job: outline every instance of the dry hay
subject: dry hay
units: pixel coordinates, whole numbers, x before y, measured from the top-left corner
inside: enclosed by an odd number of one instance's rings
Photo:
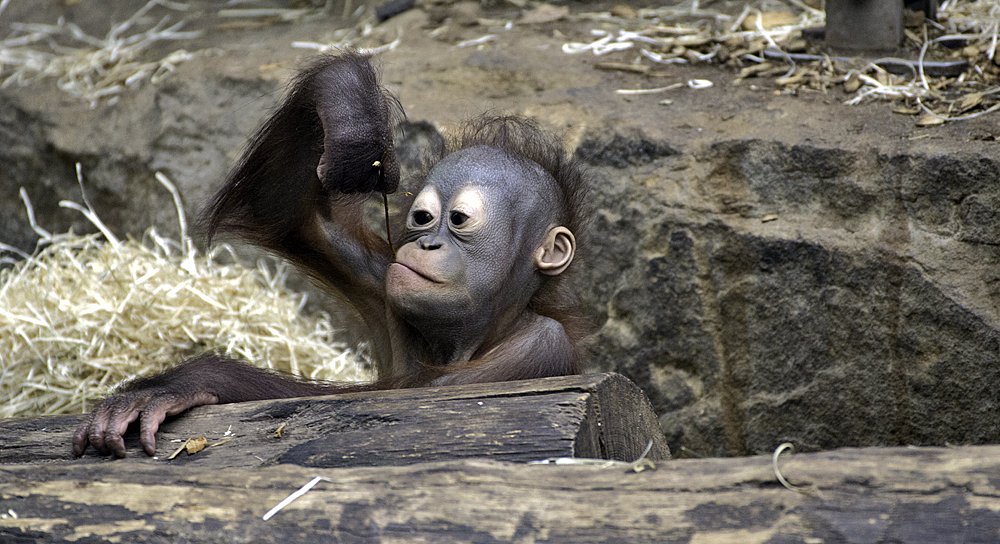
[[[199,255],[188,238],[177,192],[164,176],[156,176],[174,194],[181,222],[182,243],[161,236],[151,228],[141,240],[117,240],[88,205],[62,201],[61,205],[79,210],[103,233],[82,236],[71,233],[54,235],[36,225],[25,191],[21,191],[32,225],[42,238],[39,249],[0,272],[0,418],[85,412],[94,406],[94,401],[124,379],[155,372],[199,352],[216,351],[263,366],[317,379],[345,381],[370,380],[363,357],[334,340],[335,333],[325,315],[303,316],[304,295],[291,292],[284,286],[285,274],[283,267],[272,273],[263,264],[256,269],[221,262],[216,257],[227,249],[218,247],[209,255]],[[17,251],[0,243],[0,250]]]
[[[156,61],[139,62],[140,55],[155,43],[167,40],[183,40],[201,36],[200,32],[182,32],[183,21],[172,24],[169,14],[151,24],[150,12],[157,7],[184,12],[191,8],[188,4],[163,0],[151,0],[127,20],[113,26],[105,37],[99,38],[87,34],[76,25],[60,19],[56,24],[38,24],[16,23],[10,24],[14,34],[0,41],[0,89],[16,83],[24,85],[40,79],[55,78],[59,89],[90,102],[93,108],[102,99],[114,104],[126,89],[135,88],[147,81],[155,84],[171,73],[179,63],[193,58],[193,54],[180,49]],[[0,6],[1,13],[10,0],[3,0]]]
[[[1000,5],[994,0],[946,0],[940,8],[936,22],[908,15],[903,50],[910,60],[886,58],[869,60],[832,58],[803,37],[803,32],[824,27],[825,12],[798,0],[763,0],[757,10],[748,5],[736,16],[701,7],[699,0],[688,0],[676,6],[635,10],[620,5],[610,12],[578,14],[567,18],[598,23],[589,41],[563,43],[562,50],[568,54],[591,53],[596,56],[618,53],[615,58],[626,57],[626,62],[597,64],[599,69],[624,65],[633,66],[629,71],[660,78],[667,74],[666,65],[677,63],[711,63],[728,65],[737,71],[737,82],[750,78],[773,77],[778,92],[793,94],[801,92],[825,92],[838,85],[853,96],[844,102],[851,105],[877,99],[896,100],[895,112],[921,116],[918,124],[926,125],[973,117],[1000,109],[1000,42]],[[933,77],[927,72],[929,58],[945,62],[966,60],[968,64],[960,74]],[[670,84],[653,90],[663,92],[683,86]],[[625,95],[648,89],[623,90]]]

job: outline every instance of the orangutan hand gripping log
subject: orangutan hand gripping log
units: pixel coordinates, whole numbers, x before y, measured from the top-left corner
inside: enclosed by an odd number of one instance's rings
[[[155,432],[166,417],[200,405],[407,387],[492,382],[565,375],[577,373],[576,343],[584,332],[576,298],[565,282],[585,221],[588,184],[579,166],[566,156],[561,143],[529,121],[517,117],[485,116],[468,123],[446,153],[401,196],[406,216],[397,218],[395,248],[366,227],[362,219],[363,201],[372,194],[396,192],[401,179],[392,140],[393,123],[403,115],[396,99],[382,88],[368,59],[352,53],[322,58],[298,76],[284,102],[254,137],[236,168],[202,215],[210,238],[219,233],[233,234],[289,260],[307,273],[326,290],[339,295],[358,310],[369,329],[379,377],[374,383],[319,383],[268,371],[216,355],[203,355],[154,376],[133,380],[104,401],[74,434],[73,453],[81,456],[89,443],[103,454],[126,455],[122,435],[133,421],[140,420],[140,441],[149,456],[155,452]]]

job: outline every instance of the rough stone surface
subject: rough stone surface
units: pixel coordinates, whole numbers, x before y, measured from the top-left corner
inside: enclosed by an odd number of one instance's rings
[[[456,48],[458,41],[480,37],[488,29],[457,25],[432,38],[429,15],[417,8],[376,26],[371,40],[389,42],[402,30],[400,47],[381,56],[384,82],[399,95],[420,145],[438,145],[433,127],[444,134],[462,119],[493,108],[527,114],[561,134],[597,174],[595,252],[580,287],[600,329],[589,344],[591,370],[616,370],[636,381],[651,399],[673,450],[708,455],[762,454],[789,440],[802,449],[904,444],[993,443],[1000,441],[1000,222],[1000,153],[995,115],[922,129],[884,103],[845,107],[842,90],[794,97],[775,93],[769,80],[733,85],[734,74],[718,67],[672,67],[665,79],[593,70],[594,57],[563,55],[554,29],[576,42],[588,39],[592,23],[567,21],[497,31],[498,38],[480,48]],[[290,46],[296,40],[331,41],[333,23],[320,21],[211,35],[185,48],[217,48],[181,65],[164,83],[126,94],[118,104],[90,109],[45,83],[0,90],[0,240],[29,250],[35,241],[16,191],[24,185],[45,228],[87,230],[78,214],[55,206],[60,199],[80,200],[73,164],[82,163],[89,200],[116,232],[137,234],[152,223],[170,234],[176,229],[170,197],[152,177],[161,170],[181,187],[190,216],[216,187],[307,52]],[[693,78],[713,80],[710,90],[675,89],[670,107],[657,104],[664,95],[620,97],[615,89],[660,86]],[[54,20],[62,3],[50,2],[31,17]],[[17,20],[19,3],[13,2],[3,20]],[[513,17],[495,6],[484,17]],[[607,58],[629,63],[634,52]]]
[[[717,215],[690,214],[693,201],[650,204],[663,186],[648,190],[633,179],[624,193],[614,190],[603,193],[597,231],[607,235],[601,255],[614,255],[612,262],[631,263],[613,287],[605,273],[615,273],[610,267],[597,266],[595,299],[608,294],[607,321],[592,345],[598,359],[646,386],[673,446],[720,454],[764,452],[787,440],[812,450],[849,445],[979,443],[998,441],[1000,408],[990,392],[1000,377],[996,316],[979,297],[994,300],[996,246],[972,238],[989,230],[995,197],[998,162],[995,155],[885,155],[750,140],[720,142],[707,149],[707,177],[689,180],[694,185],[715,185],[717,191],[705,193],[734,219],[756,220],[758,232],[749,232]],[[760,223],[761,212],[773,213],[777,220]],[[793,232],[779,232],[784,222],[793,223]]]

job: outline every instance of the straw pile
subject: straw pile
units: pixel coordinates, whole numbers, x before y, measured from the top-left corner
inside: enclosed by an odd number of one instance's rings
[[[257,269],[221,263],[215,258],[225,247],[205,256],[198,255],[185,233],[179,242],[160,236],[151,228],[141,240],[120,241],[103,225],[88,204],[60,203],[83,213],[103,233],[81,236],[70,233],[55,236],[36,225],[25,192],[21,191],[33,226],[41,237],[40,249],[0,272],[0,418],[86,412],[116,384],[131,377],[153,373],[194,354],[212,350],[266,367],[318,379],[345,381],[370,380],[363,357],[333,340],[335,332],[324,315],[302,316],[305,295],[292,293],[284,287],[285,271],[281,268],[274,274],[261,264]],[[164,176],[157,177],[175,196],[183,233],[186,229],[176,191]],[[0,250],[15,251],[12,247],[0,245]]]

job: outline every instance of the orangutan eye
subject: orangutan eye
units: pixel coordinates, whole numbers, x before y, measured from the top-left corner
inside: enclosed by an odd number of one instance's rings
[[[413,217],[414,223],[419,226],[423,226],[428,224],[433,220],[433,216],[430,212],[422,210],[414,212]]]
[[[469,216],[459,211],[452,211],[450,215],[450,220],[452,225],[459,227],[466,223],[469,218]]]
[[[407,220],[407,228],[413,228],[422,230],[432,228],[437,224],[439,217],[442,217],[442,208],[439,195],[437,190],[434,186],[430,185],[422,190],[417,196],[411,206]]]
[[[483,191],[480,186],[470,184],[458,190],[447,208],[449,226],[457,232],[469,234],[482,228],[487,218],[487,213]]]

